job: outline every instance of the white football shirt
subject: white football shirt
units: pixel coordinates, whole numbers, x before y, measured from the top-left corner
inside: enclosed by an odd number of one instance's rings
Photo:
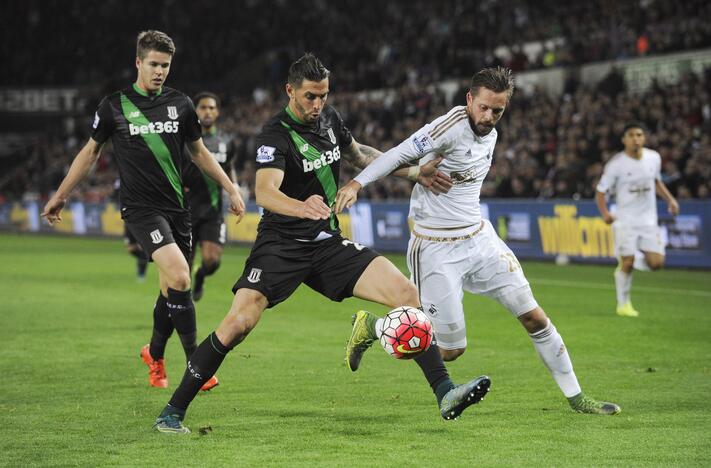
[[[642,148],[642,157],[638,160],[627,155],[624,151],[616,154],[606,164],[599,182],[596,188],[598,192],[614,194],[617,206],[616,222],[623,226],[656,226],[658,222],[656,198],[656,180],[661,180],[661,158],[658,152],[647,148]]]
[[[444,158],[438,168],[453,179],[453,187],[448,193],[436,195],[417,184],[413,189],[410,206],[410,216],[417,223],[423,226],[437,228],[461,227],[476,224],[481,221],[481,210],[479,202],[482,183],[490,168],[495,144],[497,139],[497,133],[494,128],[487,136],[480,137],[475,134],[470,125],[465,106],[457,106],[444,115],[427,124],[396,147],[382,155],[354,179],[363,185],[390,173],[402,163],[419,159],[420,166],[441,154]]]

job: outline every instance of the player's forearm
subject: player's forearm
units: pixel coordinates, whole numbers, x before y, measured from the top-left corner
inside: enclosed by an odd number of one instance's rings
[[[303,202],[288,196],[276,188],[270,187],[267,188],[257,187],[255,192],[256,201],[257,205],[273,213],[288,216],[299,217],[300,215]]]
[[[609,211],[607,206],[607,202],[605,198],[605,194],[596,190],[595,197],[595,202],[597,206],[598,210],[600,214],[603,218],[609,216]]]
[[[354,179],[362,186],[372,182],[392,173],[403,165],[420,157],[410,149],[408,141],[401,142],[401,144],[381,155],[371,163]]]
[[[358,143],[355,143],[354,147],[355,151],[354,151],[350,161],[354,166],[360,169],[364,169],[384,153],[376,149],[366,145]]]
[[[226,192],[231,193],[236,190],[233,183],[221,167],[210,153],[202,151],[192,158],[197,166],[206,174],[221,186]]]
[[[670,203],[676,199],[673,196],[662,181],[656,179],[655,184],[656,194],[668,203]]]
[[[88,174],[98,158],[100,153],[100,148],[93,144],[89,143],[82,148],[73,161],[68,172],[56,192],[56,197],[63,200],[67,198],[75,188]]]

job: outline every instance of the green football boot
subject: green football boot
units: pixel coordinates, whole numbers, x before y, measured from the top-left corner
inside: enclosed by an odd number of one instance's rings
[[[179,414],[179,411],[169,405],[160,413],[153,426],[153,430],[158,432],[170,434],[189,434],[191,431],[185,426],[182,423],[184,415]]]
[[[615,415],[621,413],[621,408],[616,404],[608,402],[597,401],[581,393],[568,399],[570,405],[573,410],[580,413],[607,415]]]
[[[349,369],[354,372],[359,368],[360,362],[364,353],[373,343],[377,338],[375,330],[375,325],[378,317],[366,311],[360,310],[353,317],[353,328],[346,347],[346,359]]]

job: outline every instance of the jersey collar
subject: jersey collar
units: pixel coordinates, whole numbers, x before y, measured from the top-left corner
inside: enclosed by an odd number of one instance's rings
[[[286,113],[293,122],[302,127],[309,130],[317,133],[320,127],[321,115],[315,123],[309,124],[298,118],[294,112],[290,109],[288,105],[284,108]]]
[[[132,85],[135,92],[142,96],[152,98],[150,97],[155,97],[159,96],[162,92],[162,87],[153,95],[148,94],[147,92],[138,87],[135,81]]]

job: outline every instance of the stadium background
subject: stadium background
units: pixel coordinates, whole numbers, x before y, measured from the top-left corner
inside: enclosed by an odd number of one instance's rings
[[[241,186],[250,194],[250,213],[240,226],[228,221],[230,240],[249,245],[259,218],[254,202],[254,138],[265,120],[285,104],[283,83],[289,62],[307,50],[315,52],[332,72],[330,103],[339,109],[358,141],[386,150],[463,99],[468,77],[481,67],[502,64],[515,71],[518,89],[500,125],[494,164],[483,188],[484,209],[498,231],[521,258],[613,264],[611,237],[590,199],[603,165],[619,148],[620,131],[627,120],[640,120],[649,128],[647,145],[663,155],[663,180],[680,202],[682,215],[673,220],[659,204],[670,266],[711,268],[711,3],[702,0],[572,1],[359,1],[245,0],[238,2],[160,0],[153,2],[11,0],[3,3],[0,51],[0,232],[0,363],[7,382],[0,388],[0,466],[190,465],[309,466],[380,466],[402,463],[402,455],[433,458],[432,465],[708,466],[711,462],[709,439],[709,272],[675,269],[635,277],[635,300],[644,315],[636,322],[614,316],[614,290],[610,266],[523,264],[536,293],[565,335],[584,386],[596,395],[621,403],[624,413],[608,422],[570,414],[520,329],[493,303],[466,296],[464,305],[477,325],[468,330],[473,349],[451,367],[458,379],[483,365],[495,378],[495,392],[473,417],[447,427],[423,410],[433,404],[425,388],[404,389],[402,383],[420,379],[415,370],[373,353],[365,371],[351,379],[339,363],[349,315],[361,302],[329,303],[303,287],[289,303],[265,318],[258,335],[244,343],[231,364],[220,370],[221,387],[193,413],[203,428],[215,427],[215,436],[160,444],[146,434],[166,394],[148,393],[137,350],[149,334],[148,311],[155,287],[155,271],[151,267],[147,284],[134,284],[132,259],[121,248],[122,224],[115,205],[116,170],[108,147],[88,180],[75,191],[61,224],[50,228],[38,214],[88,135],[99,98],[135,80],[134,47],[137,31],[161,28],[174,38],[178,49],[167,85],[191,94],[212,90],[224,99],[219,127],[234,134]],[[359,204],[343,219],[345,230],[355,239],[387,252],[402,252],[408,235],[407,206],[410,183],[392,178],[367,188]],[[229,301],[228,291],[248,251],[231,246],[198,309],[201,337],[219,321]],[[173,387],[184,365],[178,349],[169,347],[167,358]],[[276,392],[281,395],[266,408],[263,400]],[[405,272],[401,254],[392,259]]]
[[[514,198],[538,201],[509,209],[507,203],[494,203],[493,222],[521,257],[551,259],[565,254],[577,261],[613,262],[610,229],[595,218],[596,210],[580,200],[590,199],[604,163],[620,148],[620,132],[625,122],[638,119],[649,128],[648,146],[659,151],[663,159],[663,180],[682,204],[682,216],[675,221],[662,215],[671,265],[711,267],[711,241],[708,230],[711,183],[711,47],[710,5],[705,1],[675,2],[666,0],[633,2],[537,2],[534,9],[528,2],[389,2],[383,10],[364,10],[357,1],[342,1],[335,10],[327,2],[242,2],[240,8],[224,8],[220,2],[156,2],[157,18],[147,22],[142,7],[110,1],[84,8],[82,2],[10,2],[7,9],[9,41],[2,43],[0,105],[0,228],[49,232],[37,215],[64,175],[75,154],[88,137],[91,117],[101,96],[134,80],[133,43],[140,24],[170,31],[178,48],[168,85],[192,94],[205,89],[217,92],[224,99],[220,127],[234,135],[240,183],[249,199],[254,200],[254,138],[265,120],[284,105],[283,81],[289,62],[305,50],[314,51],[332,71],[330,103],[337,107],[359,141],[380,149],[390,148],[426,122],[463,102],[468,77],[481,66],[505,65],[516,71],[517,91],[500,125],[494,164],[481,192],[483,200]],[[404,251],[408,232],[405,202],[412,187],[408,181],[389,178],[366,188],[352,237],[384,251]],[[116,170],[108,147],[91,177],[73,196],[72,214],[57,230],[82,234],[121,235],[120,219],[114,205]],[[230,240],[251,242],[257,207],[249,223],[229,228]],[[84,33],[111,18],[109,29],[88,41]],[[545,222],[562,209],[574,224]],[[304,11],[300,22],[290,21],[292,11]],[[18,45],[34,50],[32,54],[18,54]],[[48,40],[43,32],[51,30],[59,40]],[[353,170],[344,170],[342,180],[351,179]],[[576,18],[590,18],[582,25]]]

